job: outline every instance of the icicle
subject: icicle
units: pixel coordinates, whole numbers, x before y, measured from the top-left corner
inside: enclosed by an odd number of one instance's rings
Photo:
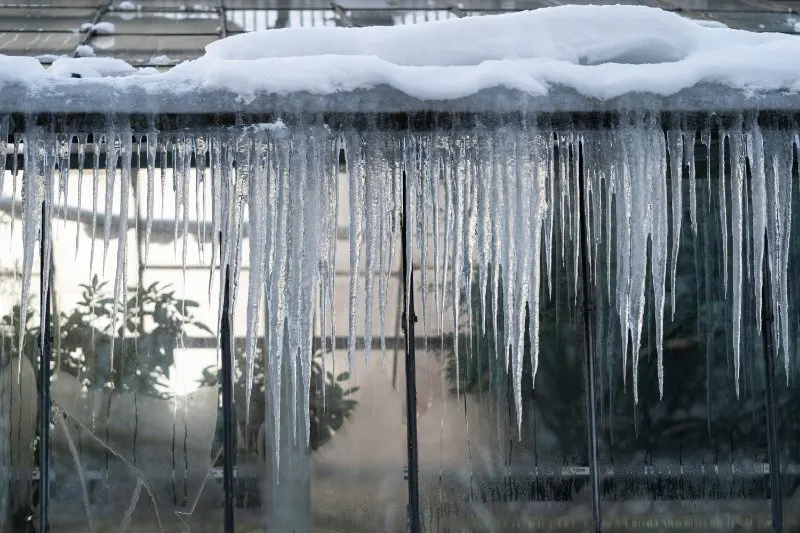
[[[693,236],[697,237],[697,198],[696,167],[695,154],[696,132],[694,128],[688,128],[684,127],[684,164],[688,167],[689,181],[690,224]]]
[[[155,186],[154,181],[156,154],[158,147],[158,135],[155,131],[151,131],[146,135],[147,175],[146,210],[145,250],[145,264],[148,264],[149,252],[149,247],[151,238],[153,221],[154,197],[154,190]]]
[[[667,151],[669,150],[669,165],[672,199],[672,218],[671,222],[672,240],[671,252],[672,258],[671,281],[673,319],[675,308],[675,280],[682,211],[681,193],[682,167],[680,159],[683,155],[681,133],[673,130],[668,133],[667,144],[659,128],[653,134],[652,147],[649,151],[648,170],[652,184],[651,260],[652,282],[654,297],[654,313],[656,332],[657,366],[659,397],[663,399],[664,381],[663,358],[663,344],[665,289],[667,260],[668,211],[667,202],[666,163]],[[639,393],[634,385],[634,396]],[[635,373],[634,383],[638,378]]]
[[[46,295],[50,292],[53,236],[52,231],[52,222],[54,210],[54,170],[61,156],[56,150],[57,138],[50,132],[43,132],[39,129],[41,137],[31,147],[36,149],[36,156],[38,167],[36,167],[37,186],[40,190],[42,203],[41,210],[35,213],[43,218],[39,223],[40,231],[39,236],[40,240],[46,235],[46,239],[40,243],[44,256],[42,260],[43,270],[40,274],[42,281],[42,294],[40,294],[40,317],[45,317],[48,303]],[[24,321],[20,325],[24,328]]]
[[[767,231],[767,249],[769,273],[771,277],[771,300],[775,319],[774,328],[776,343],[775,356],[783,349],[784,368],[788,385],[789,373],[789,357],[791,352],[789,328],[789,308],[788,285],[789,240],[791,235],[792,181],[793,140],[791,131],[779,130],[765,130],[763,140],[765,164]]]
[[[66,219],[65,215],[68,198],[68,185],[69,177],[70,155],[71,147],[73,136],[69,134],[62,133],[58,135],[58,163],[59,181],[58,186],[59,190],[58,195],[58,206],[61,218],[66,224]]]
[[[113,366],[114,342],[117,335],[118,309],[122,314],[122,324],[120,328],[124,340],[126,329],[125,320],[126,322],[127,256],[127,241],[128,219],[130,188],[131,181],[132,133],[129,124],[123,124],[119,131],[119,140],[110,134],[111,141],[115,146],[113,165],[116,165],[116,154],[121,155],[120,209],[119,220],[119,230],[116,272],[113,291],[114,309],[112,316],[112,332],[110,343],[111,362],[109,375],[113,375],[114,368]],[[110,186],[113,190],[113,177]],[[107,210],[109,204],[107,194]],[[106,231],[107,236],[109,230],[108,225]],[[108,216],[105,222],[108,224]]]
[[[760,334],[762,325],[762,302],[763,276],[766,271],[764,263],[765,239],[767,224],[767,197],[763,137],[754,116],[747,125],[746,140],[747,157],[750,163],[751,175],[750,184],[752,208],[751,207],[753,248],[752,261],[753,288],[756,305],[755,310],[757,328]]]
[[[718,168],[719,196],[719,207],[720,225],[722,232],[721,240],[722,246],[722,258],[723,262],[722,266],[723,274],[723,296],[727,299],[728,287],[728,232],[727,209],[727,186],[725,180],[726,173],[725,142],[729,137],[728,131],[720,127],[719,132],[719,164]],[[709,145],[709,155],[710,153],[710,143]]]
[[[100,149],[100,144],[105,142],[102,135],[96,132],[92,134],[93,142],[93,164],[92,177],[93,181],[92,200],[92,224],[91,235],[90,258],[90,270],[94,268],[94,255],[96,236],[96,232],[98,209],[99,185]]]
[[[631,135],[632,124],[626,124],[618,130],[621,138],[620,151],[617,155],[620,159],[620,172],[615,190],[616,198],[616,293],[617,311],[620,322],[620,333],[622,353],[621,358],[623,374],[623,383],[627,382],[627,364],[629,320],[629,310],[631,294],[631,252],[633,199],[631,177],[631,168],[628,162],[627,152],[633,149],[638,140],[636,135]]]
[[[268,384],[271,397],[272,420],[276,428],[280,428],[281,418],[280,402],[282,385],[281,381],[282,363],[285,339],[286,307],[286,284],[288,272],[287,250],[288,242],[288,233],[291,180],[290,172],[291,150],[290,139],[280,138],[275,140],[274,155],[274,169],[277,188],[276,199],[275,248],[274,259],[269,287],[268,324],[267,334],[268,356]],[[279,466],[279,454],[280,432],[275,430],[274,451],[276,466]]]
[[[319,224],[320,216],[322,220],[328,219],[326,205],[328,199],[321,196],[328,192],[325,160],[328,137],[326,130],[320,127],[313,127],[307,135],[309,143],[306,177],[307,181],[304,198],[307,202],[320,208],[316,212],[303,207],[304,225],[304,245],[301,259],[302,273],[302,282],[300,298],[300,322],[301,338],[300,351],[302,390],[307,392],[310,388],[314,309],[313,302],[313,291],[320,278],[317,266],[323,258],[319,254],[320,247],[319,241],[329,235],[324,226]],[[310,436],[310,415],[309,394],[304,393],[303,417],[305,424],[306,445]]]
[[[505,334],[503,346],[506,367],[510,367],[514,373],[513,378],[515,390],[521,389],[521,365],[519,374],[513,365],[513,353],[511,349],[516,345],[516,338],[514,332],[514,317],[518,311],[516,298],[519,296],[515,290],[517,267],[516,216],[519,212],[518,200],[519,202],[516,150],[516,143],[512,132],[507,132],[504,140],[505,152],[502,159],[504,179],[503,187],[507,211],[508,215],[504,217],[504,235],[502,265],[503,269]]]
[[[116,172],[119,154],[119,140],[115,124],[110,124],[109,127],[105,145],[106,151],[106,178],[105,201],[104,249],[103,256],[103,266],[105,267],[110,236],[112,216],[113,196],[115,185]]]
[[[394,256],[393,251],[396,234],[396,225],[397,219],[395,211],[396,203],[402,201],[402,190],[397,187],[398,184],[402,185],[402,172],[408,172],[408,166],[402,157],[397,157],[402,151],[403,140],[390,136],[385,146],[386,152],[386,159],[381,161],[381,167],[379,174],[381,181],[381,194],[379,203],[380,223],[379,252],[379,320],[382,363],[385,364],[386,338],[385,334],[386,320],[386,312],[388,301],[389,280]],[[420,199],[417,203],[417,218],[422,221],[418,228],[417,244],[424,247],[420,251],[422,260],[421,273],[422,292],[424,301],[426,277],[425,256],[424,246],[427,242],[424,233],[424,204]],[[401,192],[400,198],[395,196],[395,190]],[[425,312],[423,304],[423,325],[425,321]]]
[[[548,130],[544,134],[537,132],[534,141],[534,161],[532,183],[531,202],[530,246],[531,252],[530,267],[530,298],[528,308],[530,317],[529,324],[529,334],[531,346],[532,381],[535,385],[539,364],[539,327],[540,313],[539,309],[541,286],[541,253],[543,226],[547,214],[551,211],[548,207],[547,200],[547,174],[552,157],[550,151],[550,134]]]
[[[206,223],[205,213],[206,191],[206,167],[207,145],[205,136],[201,134],[196,137],[195,144],[196,148],[195,155],[196,180],[195,199],[195,216],[197,220],[197,231],[198,251],[200,262],[204,262],[204,249],[206,237]]]
[[[215,265],[219,264],[220,270],[220,284],[224,285],[222,265],[222,255],[220,239],[221,235],[221,228],[222,204],[221,191],[222,169],[221,160],[222,136],[218,133],[210,138],[210,158],[212,198],[212,252],[209,264],[209,277],[208,292],[210,300],[215,270]],[[163,171],[162,173],[162,199],[163,197]],[[162,165],[165,163],[162,158]],[[163,210],[163,200],[162,202],[162,212]]]
[[[80,134],[78,137],[78,148],[77,152],[78,158],[78,180],[77,201],[75,253],[77,258],[79,246],[79,242],[82,226],[81,222],[82,204],[82,194],[86,147],[88,140],[88,134]]]
[[[23,346],[31,279],[34,266],[34,257],[37,241],[40,237],[41,223],[44,219],[42,211],[42,200],[41,182],[45,178],[37,176],[45,162],[42,160],[44,154],[40,153],[41,135],[40,129],[32,125],[28,125],[23,139],[24,153],[23,188],[22,192],[23,212],[23,254],[22,277],[22,289],[19,313],[19,359],[22,360]]]
[[[504,216],[493,216],[492,221],[492,313],[495,343],[495,357],[500,357],[501,335],[499,320],[500,285],[502,266],[502,254],[504,250],[505,233]],[[492,182],[491,209],[495,214],[506,213],[505,198],[503,184],[505,177],[503,170],[503,138],[495,132],[492,142],[494,148],[491,161],[492,169]],[[507,365],[503,368],[507,369]]]
[[[10,228],[12,236],[14,234],[15,222],[16,217],[15,206],[17,195],[18,172],[19,168],[18,164],[20,151],[20,136],[15,135],[14,139],[14,143],[12,165],[12,179],[11,226]],[[9,243],[13,242],[13,240],[9,239]]]
[[[553,294],[553,248],[555,244],[553,239],[555,214],[555,205],[556,183],[554,143],[554,137],[549,127],[546,129],[547,135],[545,139],[546,159],[546,165],[539,170],[546,173],[546,184],[547,188],[546,197],[552,199],[552,205],[548,206],[545,217],[546,231],[544,236],[545,240],[545,256],[547,272],[548,290],[548,295],[552,300]]]
[[[2,194],[4,183],[5,174],[7,162],[7,147],[8,131],[9,129],[8,124],[9,120],[8,116],[2,115],[4,116],[0,116],[0,160],[2,163],[2,167],[0,167],[0,194]],[[12,206],[14,201],[12,197]]]
[[[486,301],[491,252],[490,244],[492,240],[492,223],[493,217],[487,205],[490,200],[490,195],[494,156],[491,136],[482,130],[479,134],[479,157],[480,171],[478,176],[479,184],[478,203],[477,207],[479,221],[477,231],[480,244],[478,257],[479,265],[479,287],[481,311],[481,333],[486,336]]]
[[[361,136],[354,132],[348,132],[345,138],[345,152],[346,170],[349,182],[350,224],[350,273],[349,286],[348,355],[349,371],[353,371],[352,363],[356,348],[357,292],[360,254],[363,237],[363,224],[364,214],[363,210],[365,194],[365,163],[363,155],[363,141]]]
[[[740,387],[740,366],[741,344],[743,272],[743,233],[744,229],[743,208],[743,190],[745,174],[745,166],[741,122],[740,116],[729,132],[731,151],[730,161],[731,169],[731,220],[732,242],[733,247],[732,254],[733,262],[732,267],[733,321],[732,325],[735,385],[736,394],[738,399]]]
[[[364,286],[365,295],[364,306],[364,352],[365,360],[368,361],[372,342],[372,317],[374,294],[375,274],[376,268],[379,264],[379,235],[381,227],[380,219],[384,215],[380,211],[381,197],[386,186],[387,173],[381,171],[379,161],[385,156],[374,146],[380,143],[380,137],[374,135],[366,147],[367,154],[365,167],[366,173],[363,185],[365,206],[364,211],[365,275]],[[414,177],[407,177],[407,183],[412,184]]]
[[[667,134],[671,191],[671,226],[670,230],[672,238],[670,258],[670,265],[671,317],[674,322],[676,301],[676,276],[683,211],[682,194],[684,143],[682,131],[676,128],[671,128]],[[656,317],[658,321],[659,310],[656,308]],[[653,264],[653,268],[657,268],[657,264]]]
[[[464,278],[465,257],[464,227],[466,215],[467,159],[465,139],[459,136],[455,140],[454,152],[455,162],[455,174],[452,182],[453,214],[453,242],[452,283],[453,299],[452,304],[453,342],[454,358],[456,362],[456,375],[460,377],[459,362],[459,318],[461,310],[461,297],[462,285]],[[457,394],[460,393],[459,380],[457,380]]]
[[[183,159],[180,178],[181,200],[182,234],[182,254],[181,258],[182,264],[183,283],[185,288],[186,276],[186,264],[188,251],[189,231],[190,205],[190,195],[189,186],[192,155],[194,151],[194,140],[192,136],[188,136],[183,139],[183,144],[181,158]],[[195,192],[199,197],[199,189]]]
[[[246,325],[245,403],[245,421],[249,424],[251,402],[254,374],[254,366],[256,347],[256,337],[258,329],[258,313],[261,300],[261,296],[265,283],[265,272],[267,249],[266,235],[268,211],[267,198],[269,183],[267,172],[269,168],[269,162],[262,168],[258,168],[249,175],[249,254],[250,269],[249,273]],[[264,147],[260,141],[256,140],[256,154],[257,160]]]

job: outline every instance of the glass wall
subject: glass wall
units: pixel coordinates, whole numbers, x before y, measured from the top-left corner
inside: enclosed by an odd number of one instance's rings
[[[577,158],[596,139],[590,129],[578,136],[545,136],[554,156],[548,195],[556,203],[541,262],[537,372],[531,359],[530,318],[503,304],[505,272],[483,288],[481,278],[495,279],[495,270],[467,272],[457,303],[438,274],[447,275],[456,216],[440,209],[437,222],[422,213],[433,205],[408,203],[414,217],[402,212],[399,164],[388,147],[397,139],[379,137],[386,151],[371,153],[364,176],[392,183],[391,192],[379,191],[365,178],[363,196],[353,195],[353,167],[339,160],[332,183],[337,207],[331,287],[337,298],[333,316],[314,316],[308,390],[303,387],[304,367],[294,363],[285,334],[280,368],[266,369],[266,344],[272,335],[263,287],[251,294],[251,212],[243,209],[239,292],[256,299],[238,298],[227,316],[231,319],[234,409],[221,408],[220,271],[212,261],[215,237],[212,162],[201,135],[178,133],[113,139],[49,135],[41,138],[67,150],[40,168],[53,187],[52,222],[48,226],[50,306],[40,305],[40,242],[28,258],[23,240],[23,209],[31,176],[23,168],[24,143],[9,143],[0,198],[0,284],[0,520],[13,531],[39,530],[38,515],[45,506],[51,531],[224,531],[224,424],[234,432],[234,516],[237,528],[276,531],[406,531],[408,518],[409,446],[419,456],[419,503],[423,531],[586,531],[600,518],[603,531],[771,531],[775,507],[773,481],[781,490],[784,532],[798,529],[800,426],[797,390],[798,281],[787,278],[790,338],[777,331],[784,312],[764,289],[764,308],[752,289],[760,273],[742,261],[741,374],[737,395],[731,284],[736,254],[732,234],[719,238],[733,224],[732,167],[721,154],[734,150],[730,140],[687,134],[681,149],[688,159],[665,170],[670,209],[680,194],[680,232],[673,242],[674,220],[663,236],[679,247],[672,280],[671,250],[664,259],[665,295],[655,294],[651,264],[644,279],[642,336],[637,350],[619,314],[616,215],[599,224],[596,210],[615,212],[602,180]],[[405,299],[400,221],[414,224],[410,268],[415,310],[415,435],[408,442],[408,396],[403,325]],[[49,462],[40,469],[40,326],[43,309],[51,313]],[[506,332],[509,321],[522,323],[522,397],[516,402]],[[384,210],[394,233],[381,246],[382,261],[368,259],[388,230],[352,227],[354,212]],[[454,202],[466,182],[432,171],[409,189],[435,186],[438,200]],[[752,217],[759,208],[749,191],[753,181],[750,162],[743,173],[744,217]],[[246,391],[247,327],[254,328],[254,384]],[[796,156],[780,174],[792,183],[791,206],[800,206]],[[745,225],[740,255],[749,259],[757,247],[751,225]],[[33,265],[25,313],[20,313],[25,260]],[[270,396],[268,374],[280,372],[280,395]],[[40,503],[41,471],[48,472],[49,499]],[[798,244],[790,239],[789,273],[797,260]],[[496,217],[521,216],[524,203]],[[353,235],[359,232],[364,244],[352,255]],[[663,377],[659,372],[659,337],[663,338]],[[663,135],[668,154],[676,149],[673,137]],[[474,242],[458,253],[481,255]],[[780,462],[779,476],[772,476],[773,453]],[[292,157],[300,158],[300,143],[290,145]],[[662,295],[665,321],[657,323]],[[481,210],[477,199],[464,210]],[[782,357],[788,348],[788,375]]]

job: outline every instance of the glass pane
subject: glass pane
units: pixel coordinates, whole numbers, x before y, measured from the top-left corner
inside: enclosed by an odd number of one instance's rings
[[[800,17],[796,15],[780,13],[762,12],[742,12],[719,11],[715,12],[707,12],[703,13],[707,18],[721,22],[732,28],[741,29],[759,32],[772,32],[795,33],[800,32]]]
[[[734,376],[731,287],[724,291],[724,269],[732,270],[735,254],[729,245],[727,259],[722,248],[720,186],[727,194],[726,211],[730,214],[730,167],[726,169],[726,178],[722,181],[716,137],[709,160],[704,144],[696,142],[697,184],[697,233],[693,234],[688,213],[690,202],[688,171],[685,167],[679,179],[683,210],[675,283],[667,279],[663,332],[663,399],[659,394],[656,311],[649,273],[645,283],[644,321],[640,347],[628,342],[627,359],[624,363],[616,295],[622,294],[615,281],[616,253],[611,251],[611,272],[600,262],[599,280],[610,279],[610,295],[604,280],[597,289],[597,342],[601,356],[597,379],[601,383],[599,440],[603,491],[602,512],[605,527],[633,531],[653,527],[664,532],[691,529],[739,528],[743,531],[770,531],[770,514],[765,399],[762,341],[756,326],[756,306],[750,275],[745,267],[742,310],[740,391],[737,398]],[[633,358],[638,358],[638,404],[634,401]],[[753,243],[745,236],[743,256],[747,257]],[[685,142],[695,144],[695,139],[687,135]],[[671,192],[672,180],[670,176],[666,189]]]
[[[204,291],[192,289],[192,274],[200,264],[196,224],[187,236],[186,281],[182,280],[184,233],[175,231],[175,196],[170,185],[166,193],[155,192],[153,229],[148,247],[145,239],[146,172],[137,173],[139,144],[132,144],[132,172],[127,171],[122,157],[113,182],[105,170],[107,146],[105,140],[86,149],[85,170],[71,170],[57,177],[53,254],[53,304],[59,319],[54,321],[52,397],[54,418],[51,463],[50,529],[56,531],[115,530],[123,526],[136,531],[180,531],[221,532],[222,494],[213,468],[221,450],[218,387],[204,376],[218,367],[214,336],[215,314]],[[189,190],[190,219],[197,220],[196,190]],[[122,242],[127,248],[127,263],[119,264],[118,250]],[[124,242],[120,238],[121,216],[128,216]],[[96,152],[101,157],[96,179],[91,170]],[[78,144],[72,140],[73,164],[77,163]],[[117,138],[119,149],[125,151],[126,139]],[[201,285],[208,287],[208,265]],[[119,279],[118,300],[114,305],[115,285]],[[163,176],[172,184],[171,168]],[[205,342],[210,349],[192,348]],[[106,200],[112,202],[106,218]]]
[[[679,9],[692,10],[719,10],[742,11],[767,11],[780,10],[779,4],[766,1],[754,0],[664,0],[664,2]]]
[[[139,35],[104,35],[93,37],[89,42],[97,56],[121,58],[134,64],[144,64],[193,59],[203,55],[205,46],[217,39],[217,35],[194,35],[190,36],[156,35],[149,35],[145,38]]]
[[[4,151],[7,131],[0,117],[0,160],[3,164],[0,171],[4,177],[0,191],[0,239],[3,243],[0,255],[0,487],[2,494],[0,501],[0,529],[20,531],[34,518],[37,503],[38,467],[38,372],[39,360],[38,339],[40,320],[40,269],[39,246],[35,247],[32,275],[23,328],[20,319],[23,256],[21,207],[22,203],[22,190],[15,183],[13,169],[18,168],[17,178],[22,176],[22,155],[19,151],[18,165],[12,163],[16,156],[13,144],[9,145],[9,156],[5,158]],[[20,333],[24,339],[22,357],[20,358]]]
[[[419,410],[420,497],[425,531],[585,531],[593,528],[591,485],[589,481],[585,346],[579,303],[582,299],[576,277],[573,245],[556,237],[569,231],[556,222],[553,232],[553,272],[549,280],[542,253],[539,316],[539,355],[534,387],[529,315],[515,304],[509,317],[504,285],[507,272],[500,272],[495,290],[493,265],[488,269],[485,301],[481,295],[480,274],[476,265],[469,292],[464,289],[456,334],[451,316],[452,294],[445,297],[444,334],[439,338],[435,318],[439,316],[432,301],[426,309],[428,324],[418,323],[417,347],[431,345],[431,349],[417,349],[417,390]],[[493,181],[492,165],[478,159],[478,171],[469,171],[468,183],[490,182],[484,194],[498,194],[493,187],[508,186],[509,195],[517,193],[513,169],[503,173],[503,165],[515,163],[510,155],[508,161],[495,161],[499,181]],[[519,326],[524,328],[520,406],[515,401],[512,375],[504,348],[516,343],[505,335]],[[490,225],[485,231],[497,231],[507,216],[514,219],[513,208],[509,212],[478,215],[477,225]],[[563,183],[575,183],[578,165],[567,165],[569,150],[564,150],[565,174],[555,177],[552,191],[562,191]],[[540,139],[542,152],[551,156],[555,139],[552,133]],[[447,198],[443,191],[458,187],[442,177],[440,198]],[[571,211],[562,203],[553,219],[557,221]],[[432,254],[428,256],[428,284],[434,279]],[[495,147],[509,141],[496,133]],[[577,207],[576,191],[572,191],[569,202]],[[441,233],[439,243],[447,242]]]
[[[247,31],[252,31],[290,27],[304,27],[337,26],[337,17],[332,10],[312,10],[308,9],[300,10],[284,10],[226,9],[227,30],[232,33]]]
[[[158,13],[135,11],[133,12],[113,12],[103,16],[103,21],[110,22],[115,25],[115,34],[186,34],[190,35],[197,34],[218,34],[220,23],[217,13],[211,12],[190,13],[177,11],[173,12],[158,12]]]
[[[797,347],[800,340],[800,277],[790,274],[787,283],[789,302],[787,313],[789,330],[789,345],[781,348],[775,361],[775,393],[781,473],[784,521],[784,531],[797,530],[800,525],[800,408],[800,387],[798,387],[798,375],[800,375],[800,363],[797,358]],[[785,184],[791,184],[791,204],[794,214],[800,207],[800,188],[798,184],[798,158],[796,153],[794,163],[787,161],[779,172]],[[800,254],[800,243],[796,237],[800,232],[800,217],[793,216],[789,246],[788,263],[789,272],[796,272]],[[783,136],[783,144],[787,152],[792,152],[791,141],[786,142],[791,135],[785,132]],[[777,327],[782,319],[780,315],[773,318],[773,324]],[[788,376],[786,365],[786,348],[788,348]],[[779,337],[773,333],[772,339]]]
[[[33,32],[29,33],[0,32],[0,53],[10,55],[28,55],[59,54],[71,54],[80,42],[81,36],[75,33]]]
[[[342,166],[339,173],[338,188],[339,206],[334,289],[337,305],[333,319],[333,330],[337,335],[332,349],[317,353],[315,363],[326,366],[312,369],[311,412],[311,531],[382,531],[402,533],[406,530],[408,494],[404,471],[406,456],[405,382],[403,368],[403,338],[398,326],[401,301],[399,267],[399,242],[395,242],[394,261],[390,266],[390,275],[385,279],[386,309],[382,326],[376,297],[371,317],[372,339],[369,359],[363,350],[366,332],[364,313],[365,253],[362,248],[359,264],[357,346],[351,370],[348,360],[348,325],[347,298],[350,274],[348,224],[351,213],[348,178]],[[370,179],[391,181],[393,177],[388,174],[374,174]],[[386,350],[381,350],[380,331],[386,332]],[[376,294],[380,282],[375,279]]]
[[[55,10],[31,8],[5,8],[0,4],[0,31],[66,31],[77,32],[83,23],[91,20],[94,14],[94,10],[88,9],[59,9]]]

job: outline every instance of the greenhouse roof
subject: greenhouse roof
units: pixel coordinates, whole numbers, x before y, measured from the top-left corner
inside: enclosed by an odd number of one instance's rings
[[[207,45],[222,38],[249,31],[288,27],[346,27],[399,25],[533,9],[570,3],[640,4],[670,10],[711,25],[725,25],[732,28],[783,33],[800,33],[800,0],[614,0],[610,2],[570,0],[209,0],[1,0],[0,5],[0,54],[36,57],[47,66],[60,56],[74,57],[87,55],[120,58],[135,66],[163,68],[202,56]]]

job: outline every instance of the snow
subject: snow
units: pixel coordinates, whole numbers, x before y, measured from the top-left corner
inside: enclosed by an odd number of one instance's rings
[[[110,22],[100,22],[93,25],[93,30],[96,34],[101,35],[107,35],[115,33],[116,28],[114,24]]]
[[[82,44],[77,46],[75,52],[78,57],[94,57],[95,53],[93,48],[89,45]]]
[[[111,58],[90,57],[78,58],[67,58],[63,57],[55,60],[50,67],[49,70],[53,75],[70,78],[76,75],[82,78],[92,78],[109,77],[130,76],[141,72],[141,70],[135,68],[123,60]]]
[[[167,55],[162,55],[152,56],[149,62],[153,65],[161,66],[174,64],[172,63],[176,62]]]
[[[750,94],[761,91],[797,91],[800,87],[800,41],[791,35],[751,32],[708,26],[659,9],[636,6],[563,6],[509,14],[440,21],[408,26],[354,28],[293,28],[255,32],[234,36],[209,44],[203,57],[183,63],[147,80],[109,79],[102,82],[122,91],[134,83],[152,94],[181,91],[223,90],[246,100],[260,94],[285,95],[301,91],[321,96],[387,85],[417,99],[455,100],[494,88],[506,88],[537,96],[546,95],[554,87],[571,88],[588,97],[607,99],[634,92],[668,96],[699,84],[721,84]],[[24,81],[18,73],[0,72],[0,85],[10,79]],[[36,85],[39,74],[32,69],[30,83]]]
[[[87,22],[81,25],[80,30],[81,33],[92,32],[99,35],[109,35],[115,33],[115,25],[110,22],[100,22],[95,24]]]

